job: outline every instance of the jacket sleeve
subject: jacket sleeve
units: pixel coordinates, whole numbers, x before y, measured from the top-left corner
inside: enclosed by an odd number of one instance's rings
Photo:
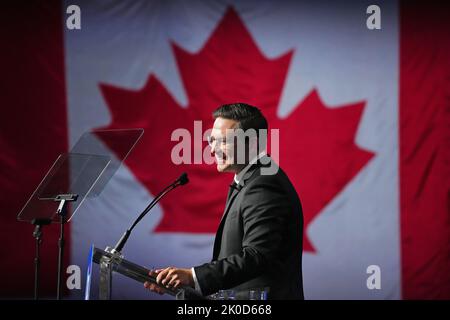
[[[275,270],[280,257],[280,253],[283,243],[283,235],[286,234],[288,217],[291,211],[287,197],[280,186],[267,176],[260,176],[250,183],[245,189],[244,199],[240,209],[243,220],[243,232],[242,249],[240,253],[229,256],[223,259],[204,264],[194,268],[198,282],[204,295],[208,295],[222,289],[231,288],[271,271]]]

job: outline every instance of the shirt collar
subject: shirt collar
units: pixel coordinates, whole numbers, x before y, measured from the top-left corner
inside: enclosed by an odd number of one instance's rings
[[[234,175],[234,182],[237,184],[239,184],[245,174],[250,168],[253,164],[254,164],[261,158],[266,155],[266,152],[264,151],[262,152],[245,166],[239,173]]]

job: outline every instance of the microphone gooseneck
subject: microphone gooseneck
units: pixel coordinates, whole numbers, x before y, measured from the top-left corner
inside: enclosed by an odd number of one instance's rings
[[[189,181],[188,177],[186,173],[182,173],[180,177],[171,184],[161,191],[151,202],[138,217],[133,223],[125,232],[119,240],[112,251],[119,252],[122,250],[131,233],[134,228],[142,219],[159,201],[161,199],[168,193],[172,190],[181,185],[186,185]]]

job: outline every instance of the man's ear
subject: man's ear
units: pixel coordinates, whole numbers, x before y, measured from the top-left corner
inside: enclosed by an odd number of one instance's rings
[[[250,138],[249,136],[249,141],[248,148],[249,158],[248,160],[250,161],[256,157],[258,156],[259,152],[261,152],[258,147],[258,137],[256,136],[251,136]]]

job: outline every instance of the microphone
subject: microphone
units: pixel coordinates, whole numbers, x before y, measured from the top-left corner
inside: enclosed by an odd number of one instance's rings
[[[130,227],[126,231],[122,236],[115,246],[111,251],[111,253],[119,252],[120,253],[134,228],[139,222],[153,207],[161,199],[168,193],[172,190],[181,185],[186,185],[189,181],[188,177],[186,173],[182,173],[179,178],[160,192],[138,217]]]
[[[179,183],[179,185],[184,185],[188,183],[189,182],[188,178],[187,173],[182,173],[180,177],[175,181],[175,183]]]

